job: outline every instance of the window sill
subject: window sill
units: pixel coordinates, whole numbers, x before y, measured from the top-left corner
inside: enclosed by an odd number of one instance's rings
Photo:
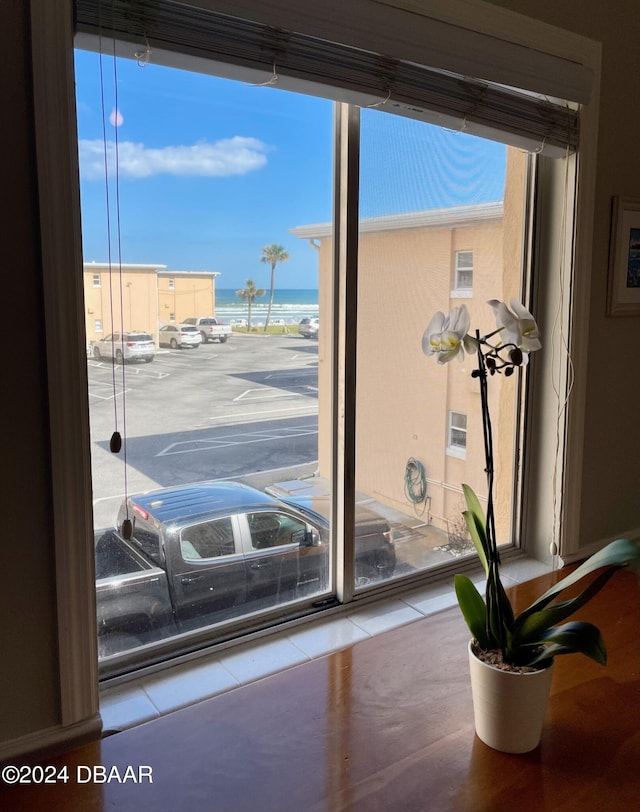
[[[104,736],[126,729],[313,659],[321,657],[387,631],[450,608],[457,602],[450,581],[419,588],[413,588],[393,598],[387,597],[343,614],[313,620],[284,632],[279,632],[208,655],[204,655],[185,664],[171,666],[158,673],[137,678],[117,687],[106,686],[101,692],[100,705]],[[504,563],[502,570],[505,587],[520,583],[548,571],[549,567],[535,560],[521,557]],[[484,586],[484,577],[479,572],[474,580],[477,586]]]

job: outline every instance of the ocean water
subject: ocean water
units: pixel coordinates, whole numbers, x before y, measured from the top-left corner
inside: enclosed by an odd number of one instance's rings
[[[274,299],[271,314],[271,323],[275,319],[283,319],[286,324],[296,324],[305,316],[318,316],[318,289],[279,289],[275,288],[274,293]],[[216,288],[216,316],[228,323],[237,319],[247,319],[248,313],[247,303],[242,301],[236,294],[236,289]],[[252,305],[251,321],[253,326],[257,326],[265,322],[268,308],[269,292],[266,288],[265,296],[257,298]]]

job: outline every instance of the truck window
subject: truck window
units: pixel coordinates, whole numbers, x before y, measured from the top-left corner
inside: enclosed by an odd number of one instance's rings
[[[257,550],[299,542],[305,537],[306,527],[304,523],[292,517],[282,513],[268,512],[260,512],[247,515],[251,536],[252,548]]]
[[[233,555],[236,551],[232,524],[230,518],[225,518],[186,527],[180,532],[180,540],[182,556],[185,561],[214,558],[227,555]]]

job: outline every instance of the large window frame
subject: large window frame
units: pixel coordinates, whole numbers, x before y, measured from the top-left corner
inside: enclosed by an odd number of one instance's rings
[[[82,255],[73,73],[73,0],[31,0],[31,43],[41,223],[41,236],[48,372],[59,646],[61,727],[70,729],[95,715],[98,704],[97,646],[95,631],[95,589],[92,538],[91,482],[82,281]],[[492,62],[494,72],[500,73],[500,61],[509,65],[508,44],[517,43],[589,66],[595,77],[591,100],[582,111],[579,147],[580,161],[567,157],[567,166],[575,168],[576,186],[567,187],[571,173],[545,160],[540,161],[541,189],[539,199],[549,205],[537,205],[539,242],[533,246],[535,287],[542,292],[546,314],[560,313],[570,347],[584,343],[588,327],[589,275],[591,264],[589,232],[592,223],[600,50],[597,44],[530,20],[522,27],[522,17],[479,2],[455,5],[445,0],[431,3],[430,16],[437,24],[459,19],[468,35],[492,29],[504,46],[496,59],[486,50],[474,58]],[[539,441],[528,450],[531,461],[527,483],[530,494],[523,508],[524,534],[533,553],[543,557],[549,542],[547,517],[559,499],[562,512],[562,534],[552,542],[564,544],[563,553],[577,550],[578,501],[584,425],[584,357],[573,358],[575,377],[573,397],[559,419],[553,406],[551,420],[543,407],[553,395],[557,376],[566,388],[568,375],[565,363],[559,372],[550,363],[540,364],[532,382],[530,410]],[[315,4],[283,1],[278,14],[295,14],[302,29],[317,35],[319,25],[335,35],[339,28],[341,13],[314,12]],[[337,538],[342,545],[352,503],[348,474],[353,465],[353,449],[343,442],[340,446],[342,479],[336,482]],[[348,406],[355,345],[348,329],[336,345],[336,365]],[[362,16],[362,6],[375,7],[362,0],[357,8],[339,9],[348,15],[359,13],[360,29],[349,15],[349,35],[364,37],[374,49],[383,33],[371,17]],[[412,38],[407,16],[385,4],[385,14],[397,14],[396,44]],[[229,13],[253,15],[254,20],[267,13],[260,3],[229,4]],[[559,466],[555,492],[540,472],[549,470],[549,464]],[[350,409],[335,435],[337,445],[354,412]],[[344,156],[344,172],[354,171],[347,152]],[[574,217],[562,217],[566,200]],[[582,272],[573,278],[568,270],[575,264]],[[352,283],[338,274],[338,287]],[[412,42],[406,47],[415,53],[420,43]],[[549,333],[547,340],[558,343],[558,337]],[[348,590],[343,590],[342,600],[349,600]],[[574,199],[575,187],[580,189],[580,198]],[[562,443],[556,443],[559,424]],[[348,286],[341,301],[348,300]]]

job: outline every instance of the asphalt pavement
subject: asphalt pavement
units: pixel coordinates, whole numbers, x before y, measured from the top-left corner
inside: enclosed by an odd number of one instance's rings
[[[154,362],[120,365],[88,359],[92,467],[95,527],[112,526],[124,491],[131,494],[162,487],[211,479],[242,478],[258,475],[269,481],[313,473],[317,465],[318,362],[317,343],[294,335],[235,335],[225,344],[209,343],[196,349],[158,350]],[[109,451],[112,432],[119,431],[125,441],[119,454]]]

